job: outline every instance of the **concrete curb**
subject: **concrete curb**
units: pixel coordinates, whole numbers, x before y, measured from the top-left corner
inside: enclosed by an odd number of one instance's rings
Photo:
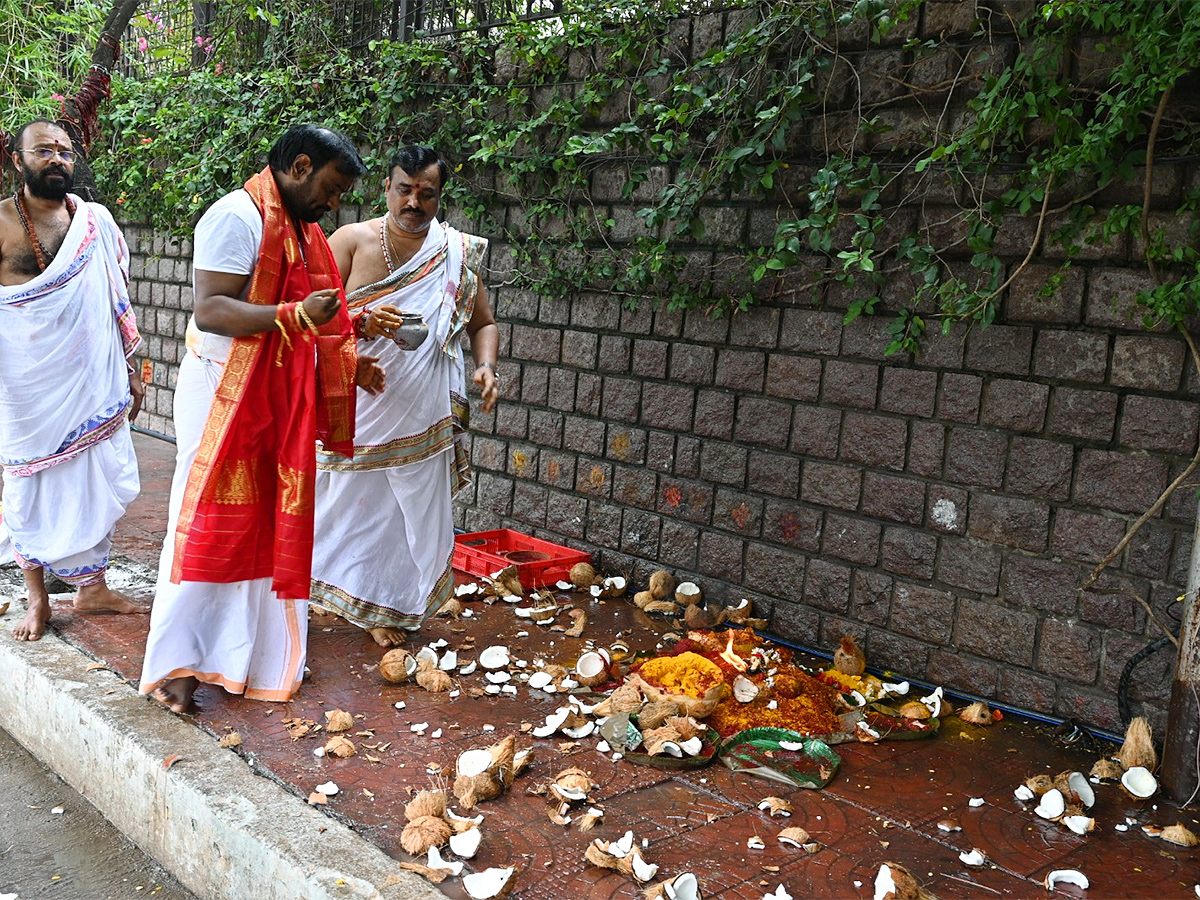
[[[253,897],[270,900],[444,900],[444,895],[421,877],[403,870],[377,847],[266,778],[254,774],[242,758],[219,747],[210,735],[154,705],[110,671],[87,668],[93,661],[51,632],[35,643],[15,642],[8,627],[0,627],[0,725],[90,802],[119,829],[203,900]],[[180,759],[167,770],[162,761],[174,754]],[[14,608],[4,620],[12,623]]]

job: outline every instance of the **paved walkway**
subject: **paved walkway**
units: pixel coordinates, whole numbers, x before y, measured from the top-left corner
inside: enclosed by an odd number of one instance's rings
[[[535,740],[524,732],[561,703],[561,698],[521,686],[516,696],[478,695],[485,683],[479,673],[457,677],[459,694],[431,694],[414,685],[387,685],[376,672],[381,652],[363,632],[332,616],[311,618],[308,678],[296,702],[280,705],[252,702],[202,687],[195,716],[177,717],[144,699],[125,718],[137,732],[167,721],[185,724],[218,755],[241,758],[300,802],[320,784],[333,781],[340,790],[322,810],[331,826],[341,823],[395,860],[412,859],[399,845],[404,805],[415,790],[448,784],[458,753],[516,733],[519,746],[533,746],[536,760],[505,795],[481,805],[483,845],[470,867],[514,866],[517,900],[573,900],[639,897],[632,880],[586,864],[583,853],[592,838],[617,839],[628,829],[645,843],[644,855],[667,876],[690,870],[700,878],[704,898],[759,900],[782,884],[794,898],[871,897],[876,871],[885,860],[903,864],[940,897],[1045,896],[1042,880],[1053,868],[1078,868],[1092,880],[1088,897],[1194,898],[1200,875],[1200,850],[1178,848],[1145,834],[1140,825],[1182,823],[1200,832],[1197,806],[1181,811],[1161,801],[1134,802],[1113,785],[1097,786],[1096,831],[1084,838],[1040,819],[1012,791],[1031,774],[1090,768],[1098,752],[1059,745],[1046,728],[1012,715],[987,730],[949,720],[934,740],[838,745],[842,768],[823,791],[798,790],[718,766],[681,773],[643,767],[597,752],[596,741]],[[660,630],[628,603],[574,597],[590,618],[582,639],[538,629],[514,617],[510,605],[471,603],[472,618],[436,621],[420,634],[422,642],[443,639],[466,659],[490,644],[507,644],[516,657],[573,663],[586,640],[608,645],[621,633],[636,648],[653,646]],[[144,491],[118,530],[118,549],[129,561],[130,583],[145,587],[162,541],[172,457],[171,445],[138,436]],[[65,640],[133,684],[137,679],[147,622],[139,616],[80,617],[58,604],[52,625]],[[572,764],[588,771],[598,785],[591,801],[605,810],[602,823],[588,833],[554,824],[535,788]],[[298,735],[297,721],[321,723],[332,708],[353,713],[356,755],[342,760],[314,755],[327,736],[311,729]],[[810,851],[781,847],[774,838],[783,825],[804,827],[818,846]],[[796,809],[790,820],[771,819],[756,806],[767,795],[786,796]],[[988,863],[975,869],[961,863],[959,853],[981,849]],[[413,897],[426,893],[397,868],[389,883],[411,886]],[[201,896],[220,896],[204,890],[193,870],[180,878]],[[242,741],[235,749],[219,750],[216,741],[235,731]],[[458,879],[439,885],[448,897],[466,897]],[[3,635],[0,651],[24,652]],[[938,829],[945,819],[957,820],[960,832]],[[749,850],[747,840],[757,834],[767,847]],[[180,860],[162,859],[178,875]]]

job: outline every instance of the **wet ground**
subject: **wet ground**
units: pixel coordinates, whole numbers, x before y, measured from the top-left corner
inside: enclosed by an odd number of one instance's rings
[[[89,803],[36,760],[4,732],[0,730],[0,767],[3,789],[0,793],[0,895],[15,894],[19,899],[54,898],[61,900],[124,900],[147,897],[163,900],[192,900],[193,896],[115,829]]]
[[[286,704],[251,702],[203,687],[193,722],[217,739],[236,731],[242,743],[231,751],[250,756],[262,772],[303,797],[330,780],[340,789],[324,808],[399,860],[412,859],[399,845],[404,805],[416,790],[449,784],[458,753],[516,734],[519,747],[534,747],[535,761],[506,794],[481,804],[483,843],[469,867],[514,866],[517,900],[572,900],[638,897],[640,888],[623,875],[588,866],[582,854],[593,837],[613,840],[632,829],[662,878],[690,870],[700,878],[704,898],[759,900],[782,884],[794,898],[870,897],[880,863],[892,860],[908,868],[940,897],[1042,896],[1047,872],[1066,867],[1082,870],[1092,882],[1088,897],[1194,898],[1200,875],[1200,850],[1176,847],[1145,833],[1141,826],[1182,824],[1200,832],[1200,813],[1155,800],[1135,801],[1108,783],[1096,787],[1096,831],[1083,837],[1037,817],[1012,792],[1029,775],[1090,768],[1100,750],[1062,745],[1045,726],[1012,715],[988,729],[946,719],[940,735],[930,740],[837,745],[842,766],[823,790],[799,790],[715,765],[690,772],[642,767],[597,751],[595,738],[536,740],[522,730],[540,723],[563,699],[522,685],[515,696],[478,695],[486,684],[480,673],[455,677],[459,693],[433,694],[413,684],[386,685],[376,671],[382,652],[364,632],[332,616],[313,616],[310,627],[309,675],[296,701]],[[458,621],[438,619],[413,640],[413,647],[442,638],[465,662],[493,643],[509,646],[515,658],[572,662],[587,642],[610,646],[621,634],[634,649],[653,646],[665,626],[651,622],[628,602],[574,595],[569,601],[589,615],[583,636],[572,639],[516,619],[509,604],[467,603],[474,615]],[[171,461],[170,446],[139,437],[144,493],[119,530],[118,547],[131,561],[154,566],[161,541]],[[53,624],[62,635],[132,682],[137,681],[146,626],[142,617],[79,617],[59,603]],[[605,811],[603,820],[590,833],[552,823],[537,787],[572,764],[589,772],[598,785],[590,800]],[[328,736],[311,729],[297,737],[296,721],[320,723],[332,708],[353,713],[356,755],[342,760],[314,755]],[[806,850],[782,846],[774,838],[786,825],[806,828],[816,846]],[[769,794],[786,797],[795,809],[789,819],[773,819],[756,807]],[[969,868],[958,855],[975,847],[984,853],[986,865]],[[440,885],[449,897],[466,897],[457,878]],[[944,832],[937,823],[954,818],[962,830]],[[170,715],[147,700],[147,716]],[[765,849],[747,847],[757,835]]]

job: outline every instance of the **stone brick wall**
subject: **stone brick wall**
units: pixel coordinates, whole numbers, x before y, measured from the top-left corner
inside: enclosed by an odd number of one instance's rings
[[[489,282],[500,325],[503,401],[493,415],[473,415],[475,483],[460,495],[455,520],[468,531],[507,526],[591,551],[602,569],[644,579],[659,566],[698,580],[717,601],[751,596],[778,636],[829,651],[844,632],[858,636],[872,665],[1029,710],[1118,729],[1116,686],[1128,658],[1160,635],[1142,603],[1167,622],[1185,583],[1197,502],[1191,487],[1179,491],[1118,558],[1096,590],[1080,593],[1078,584],[1194,454],[1200,413],[1187,346],[1175,333],[1143,330],[1128,312],[1129,300],[1148,281],[1134,242],[1088,249],[1048,300],[1038,292],[1062,259],[1050,243],[1011,286],[994,326],[930,339],[919,358],[885,357],[887,313],[842,324],[849,296],[836,284],[812,293],[786,292],[729,319],[645,306],[630,312],[609,294],[581,291],[567,299],[534,295],[507,285],[504,233],[494,235]],[[144,426],[171,434],[170,401],[190,296],[187,246],[131,225],[137,309],[154,367]],[[692,248],[702,267],[718,263],[723,244],[769,239],[779,211],[732,196],[712,198],[705,241]],[[1138,668],[1130,697],[1161,729],[1174,656],[1168,648]],[[908,33],[935,38],[970,32],[980,5],[930,2]],[[600,167],[591,192],[617,222],[635,222],[639,196],[623,197],[620,169]],[[1155,170],[1155,204],[1165,211],[1198,182],[1196,174],[1164,163]],[[702,49],[735,23],[733,13],[705,16],[680,27],[680,41]],[[914,215],[933,223],[954,207],[957,197],[927,191]],[[896,104],[893,143],[922,132],[919,111]],[[1016,221],[1008,235],[1014,267],[1027,252],[1033,224]],[[1111,189],[1097,203],[1141,202],[1141,187]],[[895,46],[871,64],[885,74],[904,62]],[[520,233],[516,204],[500,213],[510,235]],[[908,74],[936,83],[940,76],[925,63]],[[861,90],[885,90],[895,80],[879,78]],[[358,215],[343,209],[338,224]]]

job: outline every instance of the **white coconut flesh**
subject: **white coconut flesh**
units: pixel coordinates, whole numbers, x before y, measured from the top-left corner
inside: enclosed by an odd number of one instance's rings
[[[1095,793],[1085,776],[1079,772],[1072,772],[1068,779],[1068,785],[1078,798],[1082,806],[1086,809],[1091,807],[1095,801]]]
[[[438,668],[443,671],[450,671],[458,667],[458,659],[456,651],[451,650],[446,652],[438,663]]]
[[[418,661],[425,660],[434,665],[438,664],[438,655],[436,650],[428,645],[418,650],[415,656]]]
[[[553,679],[551,675],[544,671],[540,671],[534,673],[529,676],[528,681],[529,686],[534,689],[542,689],[552,683]]]
[[[479,588],[476,583],[467,583],[457,586],[454,593],[456,597],[470,596],[478,592]]]
[[[890,868],[888,865],[884,864],[880,868],[876,876],[874,884],[874,900],[884,900],[890,896],[894,898],[897,893],[897,887]]]
[[[1070,884],[1086,891],[1089,887],[1090,883],[1087,877],[1080,871],[1071,869],[1053,870],[1046,877],[1044,884],[1047,889],[1052,891],[1060,884]]]
[[[511,680],[511,675],[507,671],[500,670],[496,671],[489,671],[484,674],[487,681],[493,684],[503,684]]]
[[[534,728],[531,733],[535,737],[541,738],[548,737],[556,733],[566,720],[571,711],[569,707],[561,707],[546,717],[546,722],[541,726]]]
[[[444,812],[444,816],[451,824],[455,823],[479,825],[483,822],[483,816],[467,817],[456,814],[452,810],[448,809]]]
[[[904,696],[908,694],[910,687],[909,683],[907,681],[896,683],[883,683],[883,690],[887,693],[894,694],[900,696]]]
[[[672,880],[664,884],[664,892],[669,900],[700,900],[697,878],[691,873],[681,873]]]
[[[683,582],[677,586],[676,593],[688,597],[692,597],[700,594],[701,590],[699,586],[693,582]]]
[[[481,841],[481,831],[477,828],[473,827],[462,832],[453,834],[449,839],[449,849],[456,855],[465,858],[472,858],[479,848]]]
[[[493,760],[491,753],[486,749],[473,749],[462,752],[458,757],[456,769],[456,774],[471,777],[484,773],[491,767]]]
[[[576,671],[582,680],[594,679],[602,676],[608,668],[608,662],[600,652],[593,650],[581,654],[575,666]]]
[[[1154,794],[1157,789],[1157,781],[1146,767],[1136,766],[1126,770],[1122,776],[1121,783],[1129,793],[1138,798],[1147,798]]]
[[[464,675],[469,675],[474,673],[477,668],[477,662],[473,660],[471,662],[459,668],[459,674]]]
[[[453,876],[457,876],[461,874],[464,864],[460,861],[449,862],[443,859],[437,846],[431,846],[428,851],[427,866],[432,869],[445,869],[450,871]]]
[[[920,702],[924,704],[929,710],[932,717],[936,717],[940,716],[942,704],[943,688],[938,686],[930,695],[920,698]]]
[[[582,725],[576,728],[567,728],[562,731],[568,737],[574,739],[580,739],[590,736],[596,729],[595,723],[591,721],[587,721]]]
[[[640,852],[635,850],[631,858],[633,874],[635,878],[640,882],[646,882],[652,879],[656,874],[659,868],[657,864],[649,863],[641,856]]]
[[[1080,835],[1084,835],[1094,829],[1095,823],[1094,818],[1080,815],[1074,815],[1072,816],[1066,816],[1061,820],[1065,826],[1074,833]]]
[[[967,866],[978,867],[983,865],[985,861],[985,857],[983,853],[977,849],[973,849],[970,851],[964,852],[959,854],[960,861]]]
[[[1014,791],[1014,796],[1017,800],[1024,801],[1032,800],[1037,796],[1027,785],[1023,784],[1017,787]]]
[[[1052,788],[1043,794],[1038,805],[1034,810],[1035,814],[1042,818],[1049,820],[1055,820],[1062,816],[1065,810],[1065,801],[1061,791]]]
[[[759,690],[755,684],[744,676],[740,675],[735,680],[733,686],[733,692],[736,699],[742,703],[747,703],[752,701],[758,696]]]
[[[510,661],[510,655],[507,647],[499,645],[495,645],[487,648],[480,653],[479,660],[479,664],[486,669],[494,670],[508,665]]]
[[[693,737],[679,743],[679,745],[683,752],[689,756],[696,756],[700,754],[702,749],[702,740],[698,735]]]
[[[462,882],[464,888],[473,900],[489,900],[502,894],[515,870],[514,866],[507,868],[489,868],[481,872],[473,873],[463,877]]]

